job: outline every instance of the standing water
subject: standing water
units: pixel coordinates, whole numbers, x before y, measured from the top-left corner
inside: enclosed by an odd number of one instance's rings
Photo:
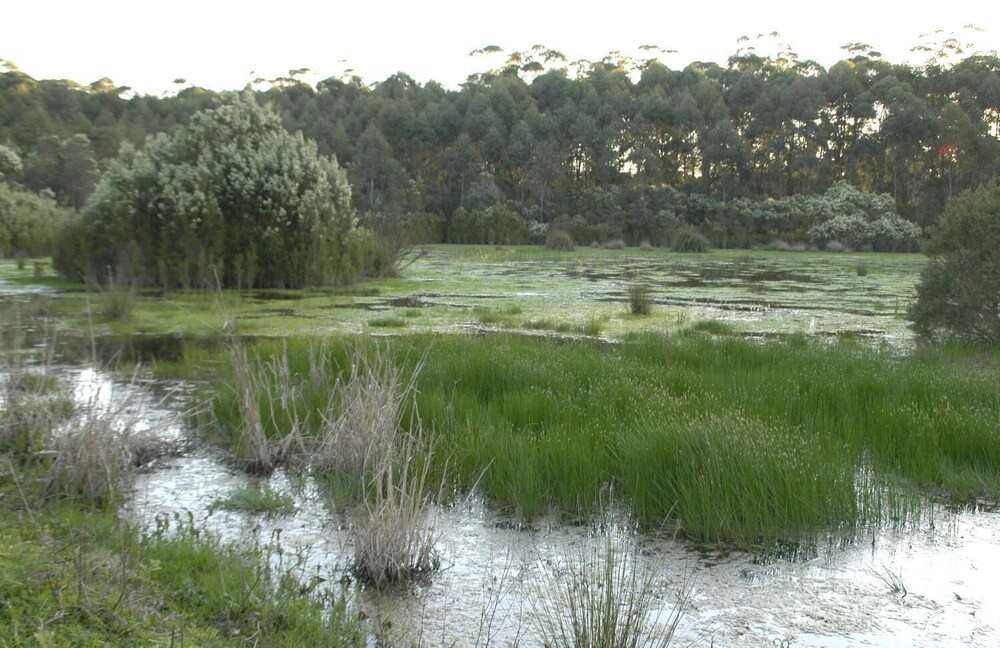
[[[1000,537],[1000,514],[994,511],[949,510],[939,505],[905,529],[879,529],[788,548],[770,555],[694,547],[672,538],[632,532],[626,524],[600,529],[592,525],[570,525],[551,517],[526,524],[496,512],[473,496],[464,502],[432,508],[442,567],[427,582],[390,594],[359,590],[354,601],[372,621],[376,643],[395,645],[542,645],[540,619],[558,609],[558,582],[611,542],[652,574],[656,597],[652,613],[664,632],[675,606],[682,605],[677,645],[754,646],[1000,646],[1000,598],[995,591],[1000,565],[995,539]],[[200,448],[139,476],[125,513],[148,529],[160,518],[179,516],[229,542],[279,543],[283,555],[297,555],[304,579],[319,577],[330,583],[350,581],[352,511],[334,509],[309,477],[293,477],[279,471],[267,478],[254,478],[228,468],[217,452]],[[267,516],[221,509],[217,502],[254,481],[293,498],[294,513]],[[164,434],[179,433],[168,425]]]

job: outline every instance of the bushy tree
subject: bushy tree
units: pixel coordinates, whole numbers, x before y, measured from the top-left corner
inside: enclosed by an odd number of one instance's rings
[[[50,192],[38,194],[29,191],[7,187],[6,183],[0,182],[0,258],[7,256],[45,256],[51,253],[57,233],[68,218],[68,211],[57,205]]]
[[[367,237],[352,235],[356,225],[346,176],[335,160],[319,155],[314,143],[286,132],[278,116],[249,96],[231,96],[220,105],[195,114],[187,126],[148,138],[141,149],[124,144],[88,200],[81,220],[66,231],[54,262],[62,274],[104,277],[111,270],[140,284],[166,287],[204,285],[219,276],[224,286],[298,287],[350,279],[365,270],[354,265],[368,255],[350,252],[349,247]]]
[[[837,241],[857,249],[866,247],[879,251],[896,251],[914,248],[921,234],[919,226],[900,217],[896,211],[895,201],[889,195],[863,192],[846,183],[838,183],[819,196],[811,199],[809,203],[817,221],[808,231],[809,236],[816,244],[823,245],[831,241]]]
[[[917,334],[925,340],[960,338],[991,344],[1000,341],[1000,184],[994,184],[961,194],[949,204],[938,224],[932,231],[927,250],[932,258],[922,275],[917,287],[917,299],[908,313]]]

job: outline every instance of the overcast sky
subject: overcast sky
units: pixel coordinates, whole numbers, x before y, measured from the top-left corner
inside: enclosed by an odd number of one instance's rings
[[[738,48],[737,38],[776,31],[801,56],[829,66],[844,56],[839,47],[848,42],[868,42],[892,61],[924,62],[926,55],[909,53],[922,34],[939,29],[957,33],[970,23],[985,31],[970,37],[981,51],[1000,49],[1000,9],[983,0],[953,0],[928,5],[935,11],[919,10],[914,3],[844,0],[832,3],[700,1],[615,2],[512,0],[506,2],[354,0],[348,2],[175,0],[160,2],[105,0],[71,2],[38,0],[8,3],[0,12],[0,56],[36,78],[66,78],[85,84],[106,76],[141,93],[159,94],[171,88],[175,78],[216,90],[241,88],[254,77],[272,78],[306,66],[314,71],[316,79],[340,75],[349,67],[371,83],[401,70],[422,82],[433,79],[453,87],[497,60],[469,58],[470,50],[494,44],[515,52],[539,43],[562,52],[570,59],[598,60],[614,49],[636,54],[640,45],[655,45],[678,52],[660,59],[677,69],[696,59],[723,63]]]

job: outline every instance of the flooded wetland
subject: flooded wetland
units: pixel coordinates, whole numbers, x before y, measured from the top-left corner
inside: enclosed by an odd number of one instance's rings
[[[572,645],[602,607],[618,609],[617,621],[636,630],[640,646],[990,646],[1000,642],[999,572],[1000,369],[994,352],[918,348],[904,318],[925,258],[919,255],[728,252],[688,255],[656,250],[581,249],[564,253],[526,247],[434,246],[415,255],[399,276],[335,290],[130,293],[130,318],[102,317],[102,296],[21,275],[5,260],[0,284],[8,338],[21,326],[25,332],[4,351],[36,373],[54,374],[78,412],[98,410],[122,419],[113,425],[152,448],[116,503],[118,513],[148,537],[194,529],[229,545],[252,545],[274,570],[288,570],[305,591],[324,590],[363,627],[360,643],[372,646]],[[418,528],[407,541],[427,549],[426,560],[403,566],[404,583],[385,585],[359,572],[360,548],[382,515]],[[355,466],[344,463],[358,431],[384,425],[392,423],[389,438],[363,441]],[[0,407],[12,410],[21,363],[6,361]],[[648,316],[629,311],[630,286],[646,286],[651,306]],[[414,501],[396,501],[383,490],[417,489]]]

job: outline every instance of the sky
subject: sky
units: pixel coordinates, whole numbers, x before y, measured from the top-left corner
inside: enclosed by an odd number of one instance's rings
[[[982,51],[1000,49],[1000,9],[982,0],[953,0],[925,5],[931,10],[918,10],[909,2],[843,0],[831,3],[706,0],[678,3],[670,0],[617,2],[514,0],[502,2],[439,0],[408,2],[395,0],[261,1],[181,0],[146,2],[112,0],[9,2],[0,12],[0,58],[13,62],[20,70],[38,79],[69,79],[86,85],[104,76],[139,93],[157,95],[194,84],[215,90],[241,88],[256,77],[275,78],[304,67],[313,71],[309,81],[341,76],[351,69],[371,84],[401,71],[421,82],[434,80],[455,88],[471,74],[500,65],[499,58],[469,57],[469,51],[494,44],[510,51],[525,51],[537,44],[563,52],[569,60],[599,60],[615,49],[634,56],[644,44],[678,52],[659,57],[668,66],[679,69],[696,60],[722,63],[740,47],[739,37],[778,32],[781,37],[760,43],[758,53],[774,54],[779,43],[787,44],[804,59],[812,59],[827,67],[844,57],[841,46],[849,42],[867,42],[893,62],[923,63],[928,55],[909,52],[923,34],[937,30],[956,34]],[[961,33],[969,23],[984,31]]]

